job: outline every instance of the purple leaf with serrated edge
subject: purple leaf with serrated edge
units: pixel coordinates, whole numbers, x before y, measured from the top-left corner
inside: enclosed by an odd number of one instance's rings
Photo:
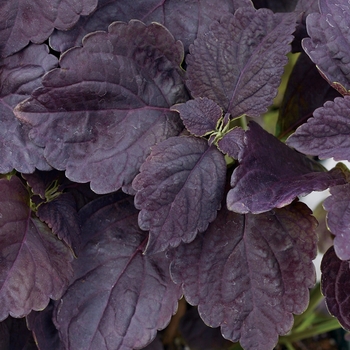
[[[279,112],[279,118],[277,124],[277,137],[282,138],[280,137],[286,136],[311,117],[315,109],[322,106],[327,100],[333,100],[341,95],[326,82],[319,73],[315,65],[305,53],[301,53],[295,65],[288,81],[288,83]]]
[[[322,274],[321,283],[322,292],[325,297],[326,304],[329,311],[333,316],[335,316],[343,327],[348,330],[350,329],[350,306],[349,302],[350,292],[350,271],[349,262],[340,260],[335,253],[334,248],[332,247],[324,254],[321,265],[321,270]]]
[[[183,58],[182,44],[174,39],[170,33],[161,25],[154,23],[147,26],[137,20],[129,23],[115,22],[109,28],[109,33],[97,32],[85,37],[83,48],[75,48],[62,55],[59,68],[48,73],[43,80],[44,88],[36,90],[32,97],[16,107],[16,114],[21,119],[32,126],[30,136],[35,144],[45,148],[44,156],[54,168],[66,171],[66,176],[71,180],[77,182],[91,182],[91,188],[98,193],[112,192],[131,182],[150,151],[151,146],[171,136],[177,135],[183,128],[181,121],[176,112],[170,111],[169,107],[175,103],[185,101],[187,96],[182,80],[182,74],[179,66]]]
[[[53,235],[45,224],[33,217],[29,205],[29,197],[28,192],[17,177],[12,177],[10,181],[5,178],[0,180],[0,262],[0,320],[4,319],[9,315],[16,317],[22,317],[28,314],[32,310],[40,310],[46,307],[50,299],[57,299],[61,297],[67,287],[72,271],[70,263],[72,256],[68,248]]]
[[[338,97],[333,101],[326,102],[323,107],[316,109],[312,118],[308,119],[307,123],[300,126],[286,141],[288,145],[305,154],[318,156],[322,159],[333,158],[336,160],[350,160],[350,117],[349,113],[350,103],[350,96],[346,96],[342,98]]]
[[[31,41],[38,44],[44,42],[50,35],[55,28],[66,30],[73,26],[78,20],[81,15],[87,15],[93,11],[97,5],[97,0],[84,0],[80,1],[60,0],[54,0],[49,2],[45,0],[32,0],[29,2],[25,0],[7,0],[0,3],[0,57],[6,57],[22,49]]]
[[[76,205],[73,195],[69,193],[63,193],[51,201],[41,204],[38,209],[37,212],[38,217],[49,226],[57,237],[62,240],[73,250],[75,254],[79,254],[80,241],[81,237],[81,233]]]
[[[141,210],[138,221],[141,228],[150,231],[150,236],[146,252],[151,253],[164,250],[169,246],[174,247],[182,242],[189,242],[194,239],[198,231],[203,232],[216,217],[223,195],[226,173],[226,164],[223,155],[213,146],[209,148],[207,140],[188,136],[170,138],[152,148],[151,155],[141,167],[140,172],[133,181],[133,188],[138,191],[135,196],[135,207]]]
[[[187,84],[194,97],[206,97],[212,99],[234,118],[246,114],[252,117],[257,117],[266,111],[276,94],[287,59],[286,55],[290,50],[290,44],[295,26],[295,14],[288,14],[280,17],[265,9],[256,10],[249,8],[240,8],[235,13],[223,16],[219,22],[213,22],[208,33],[198,37],[190,48],[190,54],[186,59],[187,65]]]
[[[324,202],[324,209],[328,212],[327,217],[327,224],[331,232],[335,235],[334,242],[334,248],[337,255],[340,259],[345,260],[350,260],[350,233],[349,229],[350,223],[350,216],[349,212],[350,204],[350,184],[349,183],[339,186],[331,187],[330,190],[331,196],[327,198]]]
[[[217,123],[222,116],[222,109],[213,101],[207,98],[196,98],[196,99],[187,101],[186,103],[176,105],[171,107],[171,110],[175,110],[179,112],[180,116],[183,121],[186,128],[194,135],[199,136],[203,136],[212,131],[216,130]]]
[[[73,262],[74,274],[74,280],[58,305],[56,311],[55,322],[67,350],[71,349],[78,350],[129,349],[142,348],[151,342],[155,337],[158,329],[163,329],[169,322],[177,307],[177,302],[181,295],[181,289],[171,281],[169,274],[169,262],[163,253],[151,256],[141,254],[147,241],[147,234],[138,229],[137,220],[138,212],[133,205],[133,198],[117,193],[92,201],[79,212],[82,224],[82,234],[83,246],[79,257]]]
[[[340,169],[335,168],[328,172],[319,164],[300,154],[291,149],[272,135],[262,129],[257,123],[251,122],[245,137],[245,146],[241,154],[242,160],[239,165],[232,174],[231,183],[232,188],[227,195],[227,204],[229,209],[239,213],[246,213],[251,212],[256,214],[264,212],[276,207],[279,208],[291,203],[297,196],[307,194],[313,191],[322,191],[332,186],[340,185],[345,183],[345,177]]]
[[[249,214],[245,215],[233,213],[223,208],[204,234],[199,234],[193,242],[181,245],[172,252],[171,275],[174,281],[182,285],[185,298],[191,305],[198,305],[199,314],[206,324],[212,327],[220,326],[224,337],[233,341],[240,341],[243,348],[251,350],[270,350],[277,343],[278,335],[286,334],[291,328],[293,323],[292,313],[301,314],[308,306],[309,290],[315,284],[315,272],[312,260],[316,257],[317,239],[315,231],[318,222],[311,216],[311,212],[303,203],[296,203],[284,208],[258,215]]]
[[[223,0],[216,2],[209,0],[189,0],[185,1],[159,0],[140,0],[136,1],[112,0],[100,0],[96,11],[87,17],[81,18],[74,28],[68,31],[55,31],[50,39],[50,45],[56,50],[62,52],[74,46],[81,46],[82,38],[87,34],[99,30],[107,30],[108,25],[114,21],[128,21],[132,19],[137,19],[149,24],[153,22],[157,22],[162,24],[168,28],[175,38],[182,41],[187,52],[190,44],[194,41],[198,34],[207,32],[210,24],[213,20],[217,20],[221,17],[223,13],[234,13],[237,8],[242,7],[252,7],[250,0]]]
[[[44,310],[39,312],[33,311],[27,316],[27,320],[28,328],[31,329],[35,337],[39,349],[46,350],[46,349],[55,350],[65,350],[62,342],[59,337],[59,334],[54,324],[52,319],[55,302],[51,300],[48,306]]]
[[[43,170],[52,169],[47,163],[43,156],[43,149],[38,147],[31,142],[28,137],[29,127],[20,123],[16,118],[13,112],[13,108],[20,102],[29,97],[32,91],[41,85],[41,79],[44,74],[51,69],[57,67],[57,59],[53,56],[48,54],[48,49],[46,45],[30,45],[28,48],[10,57],[1,60],[0,65],[0,117],[1,121],[0,136],[0,156],[1,160],[0,169],[0,173],[6,173],[15,169],[21,172],[28,173],[34,172],[35,168]]]
[[[244,138],[245,132],[242,128],[238,127],[236,127],[230,131],[226,134],[224,136],[220,141],[219,139],[218,145],[219,149],[224,153],[235,159],[241,160],[241,152],[243,151],[244,147]]]
[[[350,88],[350,65],[348,48],[350,44],[350,33],[349,29],[350,19],[350,6],[348,0],[319,0],[320,13],[313,13],[308,16],[306,20],[307,29],[308,33],[311,38],[306,38],[302,41],[302,45],[305,51],[316,65],[323,75],[331,85],[344,95]]]

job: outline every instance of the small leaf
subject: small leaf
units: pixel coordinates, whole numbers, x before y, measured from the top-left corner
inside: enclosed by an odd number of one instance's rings
[[[233,341],[239,341],[244,349],[271,350],[277,342],[278,336],[288,333],[293,323],[292,313],[300,314],[306,309],[309,299],[309,289],[315,284],[315,271],[312,261],[316,256],[317,246],[317,237],[315,233],[317,222],[311,215],[311,211],[303,203],[297,203],[284,208],[258,215],[249,214],[245,215],[233,213],[225,209],[220,210],[218,217],[203,234],[199,234],[193,242],[181,245],[172,252],[171,275],[174,281],[182,285],[185,298],[191,305],[198,305],[199,314],[206,324],[212,327],[220,326],[224,337]]]
[[[257,123],[251,122],[245,137],[245,146],[242,152],[240,164],[234,171],[232,175],[231,182],[232,187],[227,196],[227,205],[229,209],[239,213],[247,213],[249,212],[257,214],[277,207],[279,208],[289,204],[298,196],[307,194],[313,191],[321,191],[326,189],[331,186],[339,185],[345,183],[345,178],[342,171],[336,168],[328,172],[319,164],[300,154],[291,149],[272,135],[262,129]]]
[[[25,0],[9,0],[0,2],[0,57],[6,57],[22,49],[31,41],[38,44],[44,42],[50,35],[55,27],[62,30],[66,30],[73,26],[78,20],[81,15],[87,15],[93,11],[97,5],[97,0],[83,0],[79,1],[61,0],[50,1],[42,0],[32,0],[29,2]]]
[[[56,311],[55,322],[66,350],[140,349],[150,343],[156,336],[158,329],[164,329],[177,309],[177,302],[181,295],[180,288],[171,281],[169,274],[169,262],[163,253],[150,256],[142,254],[148,236],[137,227],[137,212],[133,205],[133,198],[117,193],[92,201],[79,212],[82,225],[82,234],[83,246],[79,257],[73,262],[74,274],[73,282],[58,304]]]
[[[221,117],[222,119],[222,109],[213,101],[207,98],[196,98],[196,99],[187,101],[186,103],[176,105],[171,107],[171,110],[175,110],[179,112],[180,116],[183,121],[185,126],[189,132],[196,136],[203,136],[210,132],[215,130],[218,122]]]
[[[218,145],[219,149],[224,153],[229,155],[230,156],[235,159],[241,160],[241,152],[243,151],[244,147],[244,140],[245,132],[242,128],[238,127],[236,127],[228,132],[220,141],[219,139]]]
[[[187,85],[194,97],[206,97],[214,101],[234,118],[246,114],[251,117],[258,117],[267,110],[276,94],[287,59],[286,55],[290,50],[291,35],[295,29],[295,14],[289,14],[282,17],[276,16],[268,9],[255,10],[251,8],[239,8],[234,15],[228,14],[222,17],[220,22],[213,22],[208,33],[198,37],[190,48],[190,54],[186,59],[187,65]]]
[[[189,242],[193,240],[198,232],[203,232],[216,217],[223,195],[226,173],[226,164],[223,155],[214,146],[209,147],[206,140],[187,136],[171,138],[153,147],[151,154],[145,163],[141,166],[140,173],[133,182],[133,186],[137,192],[135,198],[135,207],[142,210],[139,215],[139,224],[142,230],[150,230],[150,236],[146,251],[150,253],[165,250],[168,246],[175,247],[182,242]]]
[[[327,101],[323,107],[317,109],[314,113],[314,117],[309,119],[306,123],[300,126],[286,141],[288,145],[305,154],[318,156],[322,159],[333,158],[336,160],[350,160],[350,117],[349,113],[350,103],[350,95],[343,98],[337,97],[334,101]]]
[[[0,190],[1,194],[0,207],[0,320],[4,319],[10,314],[14,317],[22,317],[28,315],[31,310],[41,310],[45,308],[51,299],[57,299],[61,297],[67,287],[72,271],[70,263],[72,256],[68,248],[53,235],[45,224],[33,217],[29,205],[29,196],[26,189],[17,177],[13,176],[10,180],[0,178]]]
[[[324,202],[324,209],[328,212],[327,217],[327,224],[331,232],[335,235],[334,242],[334,248],[337,255],[341,260],[350,260],[350,233],[349,229],[350,225],[350,215],[349,211],[350,207],[350,184],[346,183],[348,184],[332,187],[330,189],[331,196],[327,198]]]
[[[305,51],[316,65],[328,82],[342,94],[346,93],[350,88],[350,65],[348,49],[350,42],[350,34],[349,30],[350,18],[350,7],[347,0],[319,0],[320,13],[313,13],[308,16],[306,21],[308,33],[310,37],[303,40],[302,45]]]
[[[349,262],[340,260],[336,254],[332,246],[325,254],[322,259],[321,268],[322,275],[321,284],[322,292],[325,297],[326,304],[330,314],[336,317],[344,329],[350,330],[350,306],[349,302],[350,292],[350,271]]]
[[[26,100],[16,107],[16,115],[31,126],[30,136],[34,143],[41,147],[45,147],[44,156],[51,165],[58,170],[65,170],[67,178],[76,182],[91,182],[91,188],[98,193],[112,192],[132,182],[140,167],[150,152],[150,147],[168,137],[178,135],[183,127],[177,113],[169,110],[170,106],[187,99],[180,67],[183,57],[183,48],[162,25],[153,23],[148,26],[135,20],[128,23],[116,22],[109,26],[109,32],[96,32],[84,38],[84,47],[70,50],[60,58],[60,68],[49,72],[43,80],[44,87],[35,91],[30,99]]]

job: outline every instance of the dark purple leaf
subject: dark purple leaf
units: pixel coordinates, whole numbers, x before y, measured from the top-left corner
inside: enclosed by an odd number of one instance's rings
[[[136,1],[114,0],[100,0],[96,11],[87,17],[81,18],[74,28],[68,31],[55,31],[50,40],[50,45],[56,50],[62,52],[74,46],[81,46],[82,38],[87,34],[99,30],[107,30],[109,24],[117,20],[126,22],[132,19],[137,19],[149,24],[153,22],[157,22],[162,24],[168,28],[175,38],[182,41],[187,52],[190,44],[194,41],[198,34],[207,32],[210,24],[213,20],[217,20],[225,13],[233,13],[238,7],[252,7],[250,0],[221,0],[217,2],[210,0],[192,0],[184,1],[162,0],[140,0]]]
[[[62,342],[59,337],[59,334],[52,320],[53,316],[53,312],[55,303],[51,300],[48,306],[44,310],[39,312],[32,311],[27,317],[28,328],[32,330],[39,348],[41,350],[65,350]]]
[[[32,0],[29,2],[25,0],[7,0],[0,3],[0,57],[6,57],[22,49],[31,41],[38,44],[44,42],[50,35],[55,28],[66,30],[74,25],[78,20],[81,15],[87,15],[93,11],[97,5],[97,0],[84,0],[80,1],[60,0],[47,1],[45,0]]]
[[[219,149],[224,153],[235,159],[241,160],[241,153],[244,148],[244,138],[245,132],[242,128],[238,127],[236,127],[226,134],[224,136],[220,141],[219,139],[218,145]]]
[[[198,313],[197,308],[193,308],[186,312],[186,313],[181,319],[179,327],[180,332],[185,341],[189,346],[191,350],[223,350],[232,347],[232,342],[226,340],[222,337],[221,332],[219,328],[210,328],[203,322]]]
[[[277,125],[277,134],[276,136],[280,138],[286,136],[307,120],[311,116],[315,109],[322,106],[327,101],[340,96],[340,94],[327,83],[322,77],[314,64],[305,53],[301,53],[294,67],[290,77],[288,83],[279,113],[279,117]]]
[[[56,309],[55,323],[58,328],[66,350],[125,349],[143,348],[155,338],[158,329],[163,329],[168,323],[177,306],[177,302],[181,295],[180,288],[171,281],[169,274],[169,263],[164,253],[148,256],[142,254],[148,236],[138,228],[137,221],[138,212],[133,205],[133,198],[124,196],[119,193],[106,196],[91,202],[78,213],[83,223],[82,230],[83,247],[79,256],[73,263],[74,273],[74,280]]]
[[[182,44],[174,39],[164,27],[156,23],[146,26],[138,21],[132,21],[128,24],[116,22],[109,27],[109,33],[97,32],[85,38],[84,47],[71,49],[60,60],[61,69],[54,70],[45,76],[43,82],[44,88],[36,90],[31,98],[20,104],[16,109],[17,116],[33,127],[29,135],[38,146],[45,147],[44,156],[52,166],[59,170],[65,170],[67,178],[76,182],[91,182],[91,188],[98,193],[112,192],[131,182],[149,153],[151,146],[171,136],[177,135],[181,131],[183,126],[176,112],[170,111],[169,107],[175,103],[185,101],[187,97],[182,80],[180,65],[183,58]]]
[[[0,169],[0,173],[6,173],[15,169],[21,172],[28,173],[32,173],[37,168],[43,170],[48,170],[52,167],[48,165],[43,156],[43,149],[38,147],[31,142],[28,137],[29,127],[20,123],[16,118],[13,112],[13,108],[20,102],[29,97],[32,91],[40,86],[42,76],[49,70],[57,66],[57,59],[53,56],[48,54],[48,49],[46,45],[30,45],[28,48],[10,57],[1,60],[0,65],[0,118],[1,122],[0,135],[0,156],[1,160]]]
[[[135,207],[141,210],[138,221],[141,229],[150,231],[150,236],[146,251],[150,253],[164,250],[169,246],[174,247],[179,245],[181,241],[189,242],[194,239],[198,231],[203,232],[216,217],[223,195],[226,173],[226,165],[223,154],[214,146],[209,147],[206,140],[189,136],[171,138],[153,147],[151,154],[144,164],[140,167],[140,173],[133,182],[134,189],[138,191],[135,197]]]
[[[340,260],[336,254],[332,246],[323,257],[321,265],[322,278],[321,283],[322,292],[325,297],[327,307],[330,313],[337,318],[340,323],[345,329],[350,330],[350,306],[349,302],[350,292],[350,273],[349,262]]]
[[[335,235],[334,242],[334,248],[337,255],[341,260],[350,260],[350,233],[349,229],[350,223],[350,184],[349,183],[339,186],[331,187],[330,190],[331,196],[327,198],[324,202],[324,209],[328,212],[327,217],[327,224],[331,232]]]
[[[232,174],[231,183],[232,188],[227,195],[227,204],[229,209],[239,213],[246,213],[251,212],[257,214],[277,207],[279,208],[291,203],[298,196],[308,194],[313,191],[322,191],[331,186],[339,185],[345,183],[345,177],[340,169],[336,168],[328,172],[319,164],[300,154],[291,149],[272,135],[262,129],[257,123],[251,122],[250,127],[245,136],[245,146],[242,152],[242,160],[239,165]]]
[[[234,118],[246,114],[252,117],[257,117],[266,111],[276,94],[287,59],[286,55],[290,50],[290,44],[295,26],[295,14],[289,14],[282,17],[275,15],[269,10],[265,9],[255,10],[251,8],[241,8],[236,11],[234,15],[228,14],[221,18],[220,22],[213,22],[208,33],[197,38],[188,55],[186,61],[188,65],[187,72],[187,84],[194,97],[206,97],[212,99]]]
[[[276,12],[292,12],[295,8],[298,1],[299,0],[285,0],[281,1],[269,0],[252,0],[253,4],[254,4],[255,8],[268,8],[273,11]]]
[[[196,99],[187,101],[187,102],[182,104],[178,104],[172,107],[171,106],[171,110],[175,110],[179,112],[184,124],[188,131],[197,136],[203,136],[210,132],[214,131],[217,127],[218,122],[222,117],[222,109],[213,101],[209,99],[205,98],[196,98]]]
[[[350,22],[350,6],[347,0],[319,0],[320,13],[313,13],[308,16],[306,22],[308,34],[312,38],[305,38],[302,43],[304,49],[330,84],[344,95],[350,88],[350,65],[348,48],[350,44],[350,33],[348,29]]]
[[[350,95],[343,98],[338,97],[333,101],[326,102],[323,107],[317,109],[314,113],[314,117],[309,119],[306,123],[300,126],[295,133],[290,136],[286,142],[289,146],[293,147],[299,151],[309,155],[317,155],[322,159],[333,158],[336,160],[350,160],[350,118],[349,114],[350,102]]]
[[[199,234],[193,242],[181,245],[175,250],[171,267],[171,275],[175,282],[181,284],[187,301],[193,305],[198,305],[199,314],[206,324],[212,327],[220,326],[224,337],[233,341],[239,341],[244,349],[271,350],[277,342],[279,334],[284,335],[291,329],[293,322],[292,313],[300,314],[306,309],[309,299],[309,290],[315,284],[315,272],[312,260],[316,257],[317,237],[315,233],[316,221],[311,215],[311,211],[302,203],[296,203],[284,208],[258,215],[249,214],[245,215],[233,213],[223,208],[204,234]]]
[[[72,194],[68,193],[64,193],[52,200],[39,206],[37,213],[38,217],[43,221],[51,228],[53,233],[60,239],[62,240],[73,250],[75,254],[78,254],[80,245],[81,233],[77,211],[76,203]]]
[[[57,299],[61,297],[67,286],[72,273],[71,264],[72,256],[68,248],[53,235],[45,224],[31,216],[28,191],[17,177],[13,176],[10,181],[6,178],[0,179],[0,263],[0,320],[4,319],[10,314],[14,317],[22,317],[28,314],[32,310],[43,310],[47,305],[50,299]]]

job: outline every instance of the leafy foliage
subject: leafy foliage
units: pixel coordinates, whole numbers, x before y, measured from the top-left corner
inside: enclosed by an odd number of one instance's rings
[[[181,293],[208,326],[221,328],[200,337],[204,324],[189,311],[180,323],[184,338],[194,348],[221,348],[238,340],[245,350],[271,350],[278,343],[279,337],[292,331],[282,342],[293,335],[293,314],[302,314],[308,306],[310,289],[316,284],[313,261],[317,247],[316,218],[298,197],[329,188],[331,194],[324,203],[328,227],[334,236],[334,246],[325,254],[322,264],[322,287],[330,313],[338,318],[343,327],[348,328],[350,239],[349,194],[349,171],[343,163],[328,171],[319,163],[318,158],[350,160],[349,129],[349,45],[350,7],[347,0],[285,1],[282,6],[272,1],[231,0],[213,1],[140,0],[135,2],[117,0],[41,1],[8,0],[0,5],[0,318],[0,345],[6,349],[16,346],[44,349],[160,350],[167,341]],[[281,105],[274,102],[292,46],[294,50],[302,51],[290,75]],[[275,136],[264,130],[264,113],[279,108]],[[194,334],[188,334],[188,324],[194,324]],[[294,323],[300,329],[297,316]]]

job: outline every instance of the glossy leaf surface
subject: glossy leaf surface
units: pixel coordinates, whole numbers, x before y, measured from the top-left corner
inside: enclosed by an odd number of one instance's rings
[[[219,212],[218,217],[203,234],[199,234],[193,242],[179,246],[174,254],[171,266],[171,275],[175,282],[181,284],[187,301],[193,305],[198,305],[199,314],[206,324],[212,327],[220,326],[224,337],[233,341],[240,341],[243,348],[251,350],[271,350],[277,342],[278,334],[286,334],[293,325],[293,313],[302,313],[308,305],[309,289],[315,283],[315,273],[312,261],[315,257],[317,237],[315,233],[316,221],[307,207],[299,202],[284,208],[258,215],[246,214],[248,215],[237,214],[224,209]]]
[[[343,327],[348,330],[350,329],[350,306],[349,302],[350,290],[350,271],[349,262],[340,260],[336,254],[332,246],[325,254],[322,260],[321,267],[322,277],[321,284],[322,292],[325,297],[326,304],[329,311],[333,316],[335,316]]]
[[[26,46],[31,41],[38,44],[44,42],[50,35],[55,28],[66,30],[74,25],[78,20],[81,15],[87,15],[93,11],[97,5],[97,0],[83,0],[79,1],[61,0],[53,0],[49,2],[44,0],[32,0],[29,2],[25,0],[7,0],[0,3],[0,57],[6,57],[18,51]]]
[[[43,170],[48,170],[51,168],[47,163],[43,156],[43,149],[33,144],[28,137],[29,128],[18,121],[13,112],[13,108],[20,102],[29,97],[33,90],[41,86],[41,79],[44,74],[57,66],[57,59],[53,56],[48,54],[48,49],[46,45],[30,45],[28,48],[10,57],[1,60],[0,65],[0,126],[0,156],[1,160],[0,167],[0,173],[6,173],[15,169],[21,172],[28,173],[34,172],[35,168]]]
[[[153,22],[157,22],[166,26],[177,39],[182,41],[186,52],[199,33],[206,33],[212,21],[217,20],[224,14],[229,12],[232,13],[239,7],[252,7],[250,0],[222,0],[218,2],[214,2],[211,0],[203,0],[199,1],[195,0],[182,1],[164,0],[140,0],[131,2],[122,0],[100,0],[96,11],[87,17],[81,18],[74,28],[68,31],[55,31],[51,38],[50,43],[55,50],[62,52],[74,46],[81,46],[82,38],[87,34],[99,30],[106,30],[110,23],[118,20],[127,22],[132,19],[137,19],[149,24]]]
[[[0,320],[5,319],[9,314],[14,317],[24,317],[32,310],[43,310],[47,305],[50,299],[57,299],[61,297],[65,290],[72,275],[72,271],[70,263],[72,256],[68,248],[53,235],[45,224],[33,217],[30,209],[28,192],[17,177],[12,177],[10,181],[3,177],[0,181],[0,190],[1,194],[0,205],[0,257],[1,261],[0,270]]]
[[[345,177],[340,169],[336,169],[326,172],[321,165],[298,153],[288,147],[272,135],[262,129],[258,124],[251,122],[245,137],[245,146],[242,152],[242,159],[239,166],[235,169],[232,175],[231,182],[232,187],[227,196],[227,204],[229,209],[239,213],[246,213],[251,212],[255,214],[270,210],[276,207],[280,208],[292,202],[297,196],[307,194],[313,191],[321,191],[333,186],[345,183]]]
[[[74,48],[61,57],[60,68],[49,72],[43,81],[44,88],[35,91],[32,97],[17,106],[16,111],[18,117],[32,126],[30,136],[35,144],[41,147],[45,147],[44,156],[54,168],[66,171],[66,176],[74,182],[91,182],[91,188],[98,193],[112,192],[131,182],[148,154],[152,145],[180,132],[183,127],[176,112],[169,111],[169,107],[175,103],[184,101],[187,97],[183,84],[179,66],[183,58],[183,47],[163,26],[154,23],[147,27],[139,21],[132,21],[128,24],[117,22],[109,27],[109,33],[97,32],[85,38],[83,48]]]
[[[241,8],[236,11],[234,15],[223,16],[219,22],[213,22],[208,33],[197,38],[186,59],[188,65],[187,72],[187,84],[193,97],[207,97],[214,101],[234,118],[246,114],[251,117],[258,117],[267,110],[277,92],[284,66],[287,62],[286,54],[290,51],[290,44],[295,26],[295,14],[289,14],[279,18],[269,10],[265,9],[256,10],[248,8]]]
[[[137,211],[133,205],[133,198],[124,196],[117,193],[92,201],[79,212],[80,217],[83,224],[82,229],[83,246],[79,258],[73,262],[74,274],[73,282],[57,306],[55,321],[66,349],[82,350],[105,349],[135,349],[144,347],[154,339],[158,329],[163,329],[168,323],[177,306],[177,302],[181,295],[179,287],[172,282],[169,275],[169,263],[163,253],[158,255],[148,256],[141,254],[147,241],[147,234],[141,231],[137,225]]]
[[[346,96],[343,98],[338,97],[333,101],[326,102],[323,107],[317,109],[314,113],[314,117],[309,119],[306,123],[301,126],[288,138],[287,143],[290,146],[305,154],[318,156],[322,159],[333,158],[336,160],[350,160],[350,116],[349,112],[350,104],[350,97]]]
[[[224,156],[214,146],[209,147],[206,140],[187,136],[171,138],[155,146],[146,162],[141,166],[140,173],[133,182],[133,186],[137,192],[135,198],[135,207],[141,210],[138,221],[141,229],[150,231],[150,236],[147,248],[148,253],[164,250],[169,246],[174,247],[179,245],[181,241],[189,242],[194,239],[198,231],[203,232],[216,217],[223,195],[226,173],[226,167]]]

